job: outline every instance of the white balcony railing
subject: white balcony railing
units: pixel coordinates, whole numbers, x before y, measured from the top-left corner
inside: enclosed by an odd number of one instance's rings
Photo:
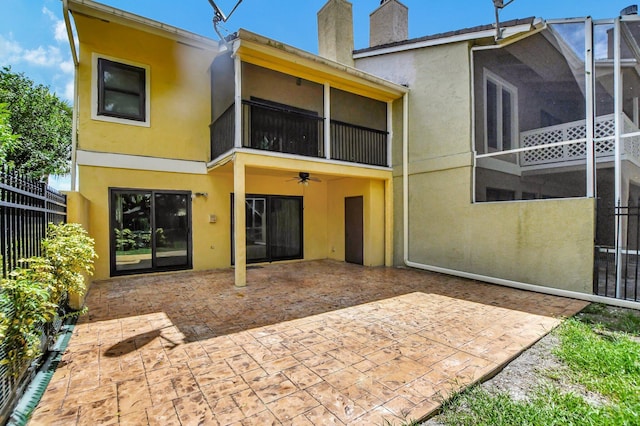
[[[527,148],[562,142],[582,139],[586,139],[586,119],[553,126],[526,131],[520,133],[520,148]],[[535,166],[557,163],[564,163],[585,160],[586,156],[586,145],[583,141],[574,143],[530,150],[520,153],[520,166],[524,167]],[[615,143],[613,138],[615,129],[614,124],[614,114],[597,117],[595,121],[596,155],[597,161],[607,161],[613,159]],[[640,167],[640,136],[623,137],[622,150],[621,154],[623,159],[631,161]],[[625,114],[624,119],[623,134],[638,132],[638,128]]]

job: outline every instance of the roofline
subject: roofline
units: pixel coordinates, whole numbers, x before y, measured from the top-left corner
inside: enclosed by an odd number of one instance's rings
[[[384,45],[355,50],[353,55],[354,59],[358,59],[387,54],[441,45],[475,40],[487,38],[494,38],[496,33],[495,24],[480,26],[453,31],[397,42]],[[533,30],[543,22],[541,18],[529,17],[530,18],[519,19],[508,21],[501,23],[503,27],[503,38],[507,38]]]
[[[279,53],[291,56],[291,60],[299,58],[309,63],[318,66],[323,66],[348,75],[353,78],[364,80],[369,83],[385,87],[387,91],[394,92],[398,95],[407,94],[410,90],[406,87],[381,78],[363,71],[320,56],[268,38],[244,29],[239,29],[237,33],[237,38],[229,42],[234,45],[234,51],[238,50],[239,46],[235,46],[235,42],[244,43],[256,43],[262,47],[266,52],[272,49],[277,49]]]
[[[219,51],[219,44],[217,40],[202,36],[158,21],[153,20],[90,0],[67,0],[69,10],[73,13],[123,25],[132,28],[152,34],[211,50]]]

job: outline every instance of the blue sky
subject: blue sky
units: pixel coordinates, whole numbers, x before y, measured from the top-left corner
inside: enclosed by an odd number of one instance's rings
[[[14,71],[23,72],[37,83],[45,84],[63,98],[71,101],[73,70],[62,15],[61,0],[0,0],[0,66],[11,65]],[[228,32],[243,28],[311,52],[317,53],[317,40],[316,13],[327,0],[243,0],[236,12],[224,26]],[[409,8],[409,30],[411,38],[494,22],[493,0],[440,1],[430,0],[403,0]],[[211,24],[212,10],[207,0],[104,0],[102,3],[217,39]],[[594,18],[609,18],[617,16],[622,8],[633,4],[632,0],[516,0],[501,12],[501,20],[534,16],[548,19],[590,16]],[[355,48],[368,47],[369,15],[379,4],[379,0],[353,0]],[[237,0],[216,0],[217,4],[228,14]]]

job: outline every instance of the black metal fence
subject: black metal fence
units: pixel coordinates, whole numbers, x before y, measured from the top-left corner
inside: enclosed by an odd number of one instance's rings
[[[3,278],[16,267],[20,259],[40,255],[40,242],[45,237],[48,223],[61,223],[66,221],[66,196],[51,188],[45,183],[33,180],[8,170],[5,166],[0,171],[0,250],[2,273]]]
[[[594,294],[602,296],[640,302],[640,207],[625,206],[619,207],[604,207],[598,206],[598,212],[599,218],[598,223],[599,231],[603,229],[610,230],[605,234],[614,234],[609,238],[602,238],[603,232],[597,232],[600,236],[596,239],[593,290]],[[620,248],[616,249],[614,242],[616,235],[620,235]]]
[[[0,248],[2,277],[6,277],[9,272],[17,266],[20,259],[41,255],[41,241],[46,235],[46,230],[49,223],[60,223],[66,221],[66,196],[42,183],[26,178],[8,170],[5,166],[0,166]],[[26,365],[17,367],[21,373],[16,376],[11,374],[9,366],[0,363],[0,424],[4,424],[19,396],[35,372],[35,366]],[[10,317],[14,315],[13,306],[0,304],[0,312]],[[6,358],[6,348],[3,341],[0,345],[0,361]],[[48,337],[43,334],[43,349],[46,345]]]

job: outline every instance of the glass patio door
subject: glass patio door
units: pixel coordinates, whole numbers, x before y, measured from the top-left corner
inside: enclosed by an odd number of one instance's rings
[[[248,195],[245,200],[246,228],[246,255],[247,263],[268,262],[303,258],[302,209],[302,198],[291,196],[257,195]],[[231,248],[232,260],[234,264],[233,235],[233,222],[231,226],[232,243]],[[231,217],[233,217],[233,196]]]
[[[190,192],[138,190],[120,190],[112,189],[111,198],[111,275],[117,275],[191,268],[190,199]]]

